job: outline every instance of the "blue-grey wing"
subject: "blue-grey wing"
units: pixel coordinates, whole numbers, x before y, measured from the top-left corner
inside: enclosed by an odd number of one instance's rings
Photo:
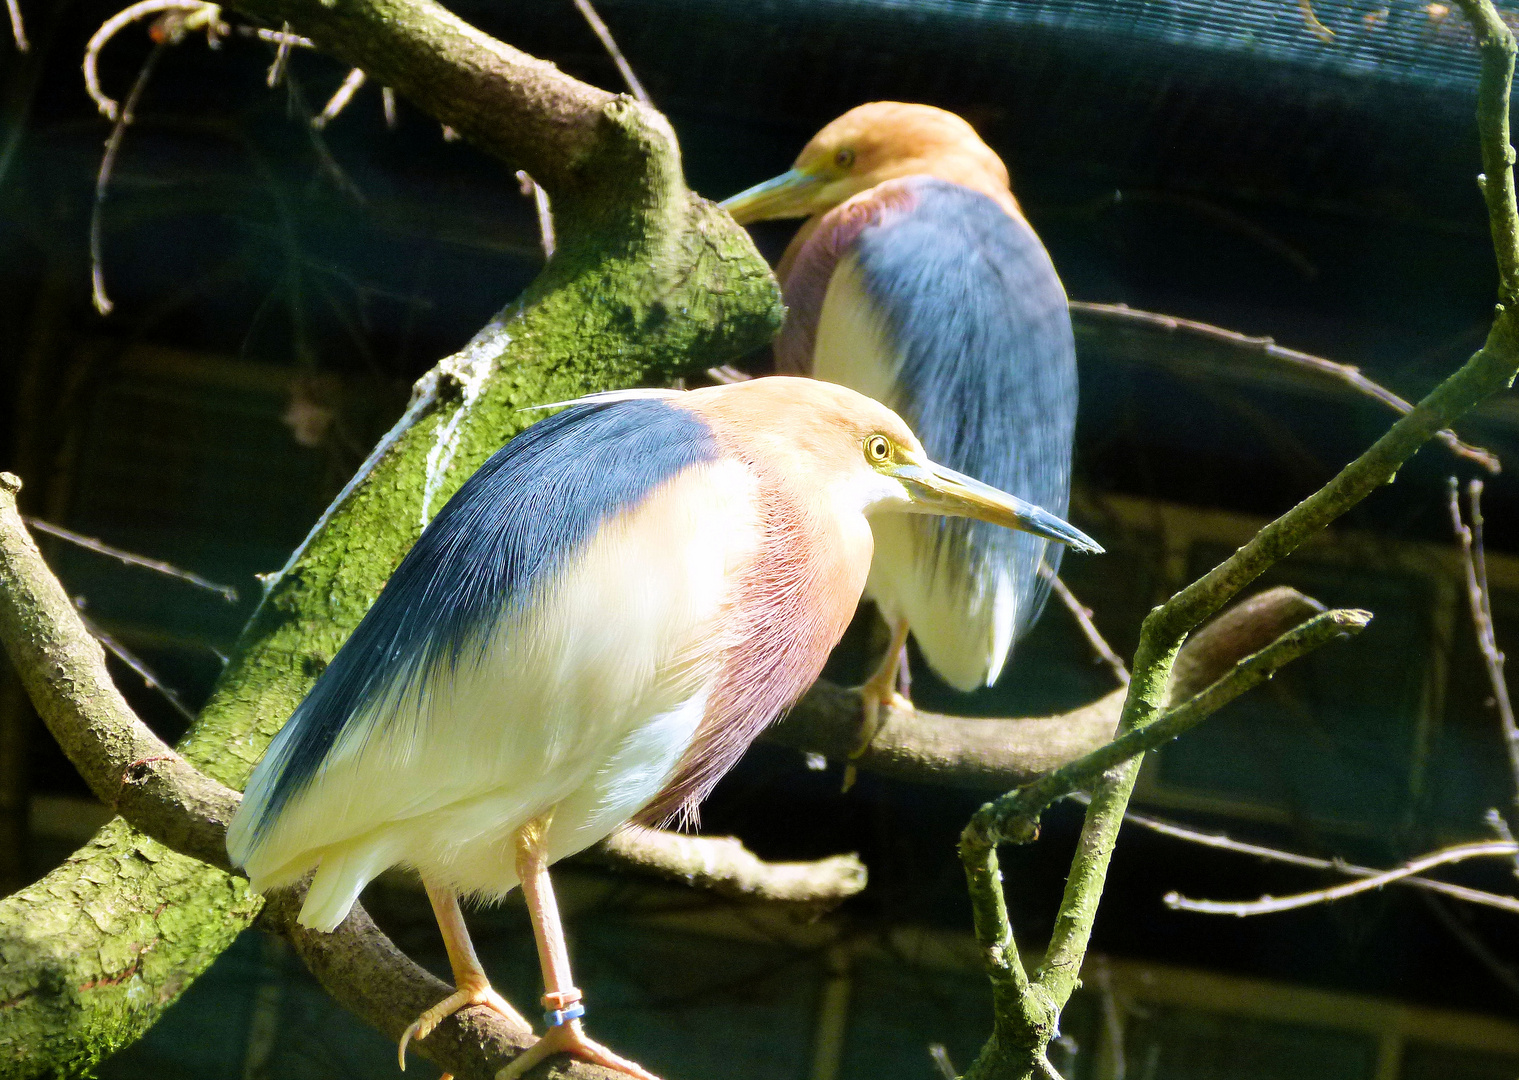
[[[889,206],[857,235],[850,252],[898,362],[891,403],[911,425],[935,460],[1063,516],[1067,513],[1077,396],[1074,341],[1065,292],[1045,248],[1026,221],[1009,215],[990,198],[955,184],[923,176],[901,181],[907,196],[899,209]],[[956,518],[934,525],[935,542],[1012,567],[1018,603],[1017,633],[1021,635],[1036,618],[1049,590],[1036,571],[1041,557],[1056,567],[1063,549],[1031,535]]]
[[[709,429],[694,413],[660,400],[633,400],[609,404],[578,404],[529,427],[490,458],[442,508],[392,575],[377,600],[284,726],[250,779],[242,808],[229,831],[229,854],[242,866],[288,801],[314,778],[346,729],[357,723],[382,722],[389,710],[375,706],[413,688],[420,675],[478,660],[500,620],[530,602],[537,587],[584,546],[602,522],[624,508],[638,505],[656,486],[692,465],[716,459],[718,451]]]

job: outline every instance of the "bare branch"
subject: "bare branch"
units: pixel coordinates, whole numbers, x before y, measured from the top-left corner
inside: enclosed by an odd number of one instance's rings
[[[25,53],[29,52],[30,46],[26,34],[23,19],[18,0],[7,0],[7,8],[14,41],[18,52]]]
[[[366,81],[367,77],[364,71],[353,67],[319,114],[310,121],[312,127],[318,131],[322,130],[339,115]]]
[[[1130,674],[1123,661],[1105,640],[1093,621],[1093,612],[1082,603],[1049,566],[1046,562],[1041,561],[1038,570],[1041,577],[1050,583],[1052,591],[1074,618],[1083,635],[1098,658],[1109,667],[1120,686],[1126,687],[1130,681]]]
[[[108,315],[114,307],[105,290],[103,267],[103,219],[105,200],[116,157],[124,140],[126,130],[133,120],[136,105],[165,47],[165,42],[157,42],[142,65],[124,106],[114,118],[115,122],[98,170],[90,224],[89,240],[92,280],[92,297],[95,308],[102,315]]]
[[[1519,730],[1505,678],[1505,656],[1497,645],[1492,615],[1490,592],[1487,583],[1480,502],[1483,487],[1480,481],[1472,481],[1468,486],[1471,526],[1467,526],[1462,519],[1457,482],[1453,476],[1449,480],[1448,506],[1454,532],[1461,548],[1469,609],[1476,639],[1490,683],[1515,786],[1514,801],[1519,809]]]
[[[125,564],[142,568],[180,580],[219,595],[229,603],[237,603],[238,593],[235,587],[218,583],[164,561],[136,554],[54,524],[29,516],[23,516],[24,523],[35,532],[41,532],[95,553],[115,559]]]
[[[1454,846],[1414,859],[1395,869],[1373,874],[1354,882],[1284,897],[1265,897],[1251,902],[1230,902],[1189,899],[1174,891],[1164,896],[1164,902],[1170,909],[1206,914],[1227,914],[1241,917],[1287,911],[1342,899],[1412,877],[1437,866],[1450,864],[1475,858],[1512,857],[1519,852],[1519,845],[1500,840]],[[1519,898],[1505,898],[1509,902],[1489,904],[1519,914]]]
[[[709,368],[705,373],[714,383],[726,385],[748,381],[753,377],[730,365],[723,365],[718,367]]]
[[[1124,817],[1125,824],[1135,825],[1166,836],[1207,847],[1260,858],[1265,860],[1319,870],[1327,870],[1363,878],[1379,875],[1384,871],[1343,862],[1342,860],[1321,858],[1236,840],[1224,834],[1199,830],[1129,810]],[[1512,897],[1449,883],[1435,879],[1413,876],[1399,879],[1393,884],[1409,886],[1468,902],[1508,910],[1519,910],[1514,907],[1519,901]],[[1083,793],[1074,793],[1071,798],[1084,802],[1090,801]]]
[[[735,899],[826,905],[831,907],[864,889],[867,878],[866,869],[856,855],[840,855],[814,862],[766,863],[748,851],[736,837],[697,837],[627,824],[587,854],[591,860],[612,868],[674,880]]]
[[[1358,368],[1278,345],[1269,337],[1255,337],[1202,322],[1130,308],[1126,305],[1071,301],[1070,309],[1079,334],[1122,332],[1126,328],[1140,328],[1162,332],[1170,336],[1224,346],[1230,349],[1259,355],[1323,379],[1344,385],[1404,415],[1414,407],[1402,397],[1365,376]],[[1492,474],[1501,472],[1501,464],[1496,454],[1463,441],[1450,430],[1442,430],[1434,436],[1453,454],[1473,462]],[[1155,358],[1164,363],[1186,363],[1187,357],[1175,355],[1175,349],[1167,342],[1166,353]],[[1131,334],[1124,339],[1125,353],[1139,355]]]
[[[148,729],[121,696],[107,670],[103,650],[81,622],[77,610],[46,565],[16,510],[15,497],[21,482],[11,474],[0,474],[0,638],[42,719],[98,798],[150,835],[178,851],[227,870],[224,833],[240,799],[236,792],[202,775]]]
[[[1514,309],[1519,296],[1519,210],[1515,204],[1508,112],[1515,51],[1514,39],[1489,0],[1458,0],[1476,30],[1482,62],[1477,115],[1486,175],[1483,185],[1498,263],[1501,301],[1484,346],[1327,484],[1261,530],[1230,557],[1151,612],[1143,622],[1120,724],[1120,742],[1143,731],[1165,715],[1177,653],[1188,634],[1253,580],[1396,475],[1409,457],[1479,402],[1507,387],[1519,371],[1519,326]],[[1075,988],[1104,887],[1107,869],[1142,760],[1139,755],[1108,771],[1094,789],[1046,956],[1034,984],[1022,970],[1007,917],[998,873],[993,833],[975,824],[1001,824],[987,807],[976,815],[962,840],[962,855],[994,1002],[994,1032],[967,1074],[967,1080],[1029,1075],[1039,1068],[1060,1011]]]
[[[119,114],[118,103],[101,90],[98,77],[98,61],[100,53],[113,37],[131,23],[151,15],[164,15],[170,13],[184,13],[185,21],[178,25],[182,32],[207,26],[216,27],[219,23],[219,9],[217,5],[198,0],[140,0],[110,18],[98,28],[87,44],[83,62],[83,72],[87,91],[108,120],[117,121]]]
[[[574,0],[575,5],[581,13],[610,56],[633,96],[645,105],[652,105],[651,99],[617,45],[609,30],[589,0]]]
[[[533,199],[539,225],[540,245],[546,259],[552,257],[556,244],[553,220],[549,197],[546,191],[534,181],[526,171],[518,170],[516,175],[522,195]]]
[[[1371,621],[1371,612],[1341,609],[1318,614],[1256,653],[1246,657],[1207,688],[1162,713],[1143,727],[1131,730],[1093,752],[983,806],[971,820],[962,837],[962,846],[990,847],[1003,842],[1026,842],[1036,838],[1039,813],[1069,792],[1085,789],[1110,769],[1176,738],[1245,692],[1272,677],[1283,666],[1334,639],[1359,633]]]
[[[1114,735],[1124,693],[1121,688],[1079,709],[1047,717],[995,719],[947,716],[914,709],[888,708],[880,732],[857,762],[860,768],[897,779],[999,792],[1028,782],[1108,743]],[[1187,699],[1229,671],[1240,659],[1258,651],[1305,620],[1326,610],[1321,604],[1288,587],[1277,587],[1235,604],[1192,637],[1177,660],[1171,698]],[[856,745],[862,712],[859,692],[820,680],[782,722],[765,735],[769,741],[836,760],[845,760]]]
[[[197,715],[183,703],[177,692],[165,684],[142,660],[96,623],[81,614],[81,621],[87,631],[100,642],[103,647],[140,677],[147,686],[156,691],[187,721],[193,722]],[[76,608],[82,606],[80,602],[76,601]]]

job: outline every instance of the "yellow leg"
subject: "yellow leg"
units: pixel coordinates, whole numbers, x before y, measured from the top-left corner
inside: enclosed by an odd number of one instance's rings
[[[582,994],[573,984],[566,944],[548,870],[546,836],[552,814],[546,814],[526,824],[517,834],[517,869],[534,932],[545,986],[544,1007],[551,1012],[576,1011]],[[546,1058],[559,1053],[571,1053],[599,1065],[629,1074],[639,1080],[659,1080],[650,1072],[585,1036],[578,1014],[551,1025],[545,1036],[497,1073],[496,1080],[514,1080]]]
[[[862,703],[862,720],[857,744],[850,754],[850,762],[846,765],[842,788],[844,792],[849,791],[858,776],[853,760],[863,755],[878,733],[883,722],[883,706],[910,708],[912,703],[898,688],[900,678],[902,688],[906,688],[906,671],[905,650],[909,629],[907,621],[902,619],[892,626],[891,638],[886,651],[877,669],[860,688]]]
[[[439,925],[454,977],[455,992],[417,1018],[401,1036],[398,1051],[401,1070],[405,1070],[405,1052],[409,1041],[424,1039],[445,1019],[461,1009],[473,1005],[483,1005],[497,1012],[510,1024],[524,1033],[531,1032],[531,1024],[491,987],[475,952],[456,896],[452,890],[439,888],[423,881]]]

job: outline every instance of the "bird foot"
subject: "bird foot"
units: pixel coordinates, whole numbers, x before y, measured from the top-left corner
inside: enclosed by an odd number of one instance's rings
[[[478,983],[466,983],[442,1001],[420,1015],[404,1032],[399,1042],[398,1053],[400,1067],[404,1072],[406,1048],[412,1039],[423,1040],[445,1019],[464,1008],[475,1005],[485,1006],[502,1016],[508,1024],[523,1033],[531,1033],[531,1026],[521,1014],[485,981]]]
[[[494,1080],[515,1080],[548,1057],[561,1053],[573,1054],[595,1064],[631,1075],[639,1080],[660,1080],[656,1076],[637,1064],[624,1058],[585,1035],[578,1019],[551,1027],[543,1037],[500,1070]]]
[[[912,709],[912,702],[895,688],[897,677],[895,672],[887,672],[884,679],[874,676],[860,687],[862,702],[862,718],[856,745],[849,755],[850,759],[845,768],[842,791],[849,792],[858,776],[854,761],[866,752],[883,725],[885,713],[892,709]]]

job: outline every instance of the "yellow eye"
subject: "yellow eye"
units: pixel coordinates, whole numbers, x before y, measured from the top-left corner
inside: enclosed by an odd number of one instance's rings
[[[869,462],[874,465],[883,464],[891,460],[891,443],[885,436],[877,434],[869,437],[865,442],[865,454]]]
[[[834,158],[836,165],[847,170],[854,163],[855,157],[854,153],[851,149],[845,148],[837,151]]]

